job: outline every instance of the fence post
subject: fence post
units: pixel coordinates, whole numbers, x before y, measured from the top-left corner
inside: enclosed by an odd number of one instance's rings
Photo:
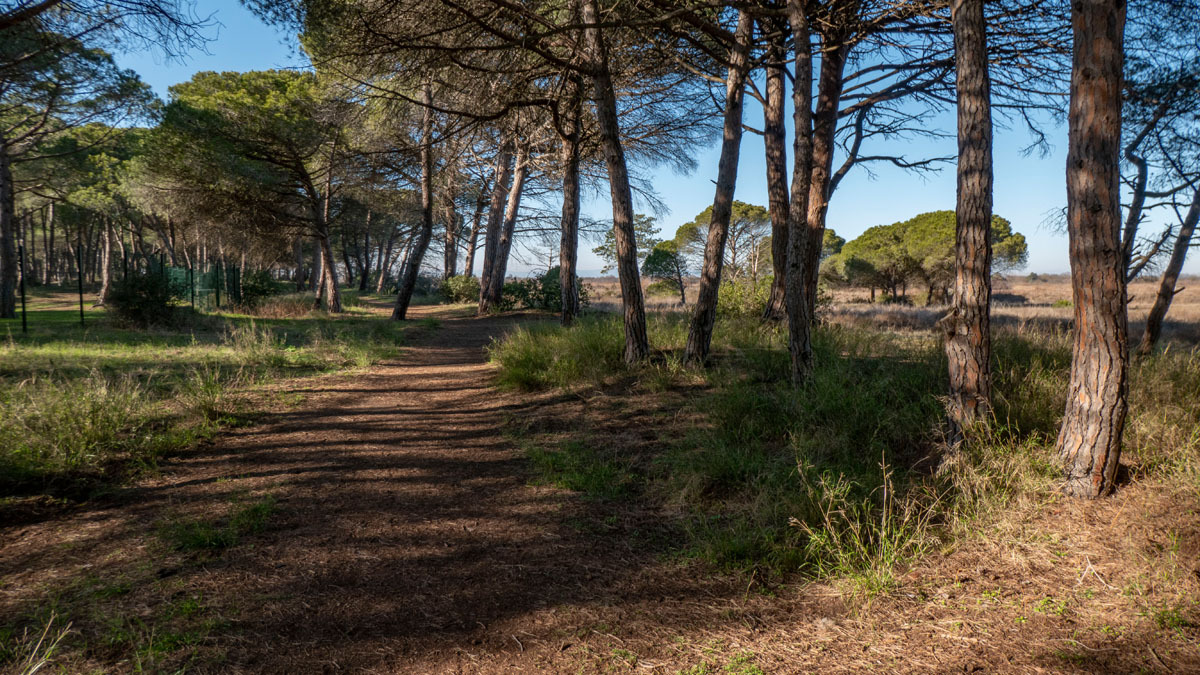
[[[26,295],[24,247],[22,242],[18,247],[18,262],[20,278],[21,315],[22,323],[22,333],[27,333],[26,300]]]

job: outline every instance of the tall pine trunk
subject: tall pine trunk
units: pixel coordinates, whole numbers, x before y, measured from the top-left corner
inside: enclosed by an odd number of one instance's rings
[[[478,241],[484,212],[488,204],[487,196],[490,190],[489,186],[486,182],[480,189],[476,200],[476,204],[472,219],[472,224],[467,245],[463,274],[467,276],[474,276],[474,270]]]
[[[495,177],[489,202],[483,263],[481,273],[480,296],[478,313],[482,314],[492,311],[493,305],[489,289],[504,222],[505,207],[512,175],[513,153],[511,143],[506,141],[502,146],[497,156],[497,163],[495,169]]]
[[[0,141],[0,318],[16,318],[17,254],[15,243],[15,195],[10,161],[7,149]]]
[[[993,171],[992,166],[992,130],[986,36],[983,0],[954,0],[952,10],[955,50],[958,123],[958,145],[955,265],[955,286],[951,313],[943,320],[950,386],[948,408],[951,445],[959,444],[968,426],[989,415],[991,382],[990,369],[991,232]]]
[[[1065,491],[1072,496],[1095,498],[1112,492],[1119,463],[1122,433],[1127,412],[1127,373],[1128,359],[1126,289],[1121,238],[1119,166],[1121,130],[1123,35],[1126,5],[1120,0],[1077,0],[1072,3],[1073,57],[1070,97],[1067,173],[1068,214],[1074,314],[1073,350],[1066,409],[1056,447],[1065,464]]]
[[[422,85],[423,114],[422,119],[421,173],[421,203],[422,221],[415,248],[410,254],[409,263],[405,269],[391,317],[392,320],[404,320],[413,294],[424,256],[432,237],[433,223],[433,198],[432,115],[432,85],[427,81]]]
[[[632,195],[624,151],[621,141],[615,93],[610,70],[606,45],[598,23],[597,0],[582,0],[581,15],[584,26],[586,53],[593,86],[595,106],[601,144],[608,173],[613,212],[613,227],[618,274],[621,287],[625,336],[624,360],[627,364],[641,361],[649,356],[644,303],[637,258]]]
[[[773,279],[769,297],[763,315],[763,320],[778,320],[784,318],[789,224],[789,207],[786,132],[784,123],[785,95],[785,53],[786,36],[779,26],[770,31],[772,35],[766,54],[766,98],[764,106],[764,138],[768,201],[772,232],[771,250]]]
[[[451,171],[445,199],[445,224],[443,256],[443,278],[447,279],[456,274],[458,255],[458,244],[460,232],[460,223],[456,205],[457,197],[457,171]]]
[[[507,199],[502,226],[495,250],[487,287],[485,291],[489,310],[500,305],[515,231],[515,226],[528,173],[530,160],[528,147],[522,143],[518,148],[512,182]]]
[[[572,74],[567,77],[567,107],[564,120],[566,125],[562,139],[561,158],[563,169],[562,191],[563,199],[560,232],[559,276],[561,291],[561,323],[565,326],[573,324],[579,310],[579,290],[575,282],[577,275],[578,241],[578,231],[580,207],[580,156],[579,145],[582,87],[578,76]]]
[[[1175,240],[1170,259],[1162,275],[1158,292],[1154,303],[1147,318],[1145,331],[1137,351],[1138,356],[1149,356],[1160,336],[1163,322],[1174,296],[1177,292],[1176,287],[1197,223],[1200,218],[1200,188],[1195,193],[1190,207],[1181,224]]]
[[[811,373],[813,358],[811,339],[811,311],[806,296],[805,253],[810,230],[808,221],[813,159],[812,80],[811,32],[807,11],[802,0],[789,0],[787,8],[796,56],[793,83],[793,124],[794,128],[793,165],[789,213],[785,300],[789,334],[788,341],[792,382],[797,385],[802,384]]]
[[[753,21],[748,13],[742,9],[739,14],[734,44],[730,48],[727,76],[722,148],[719,161],[716,188],[708,232],[697,300],[690,326],[685,351],[685,360],[702,364],[708,357],[716,314],[718,295],[736,185],[741,140],[743,131],[742,118],[745,83],[748,70],[748,53],[753,31]]]

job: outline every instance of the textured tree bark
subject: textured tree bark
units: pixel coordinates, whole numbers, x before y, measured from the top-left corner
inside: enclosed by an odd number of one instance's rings
[[[767,48],[766,59],[766,102],[764,106],[764,134],[768,203],[772,226],[771,243],[773,282],[763,316],[764,321],[781,320],[785,315],[785,298],[789,223],[789,204],[786,147],[786,134],[784,122],[785,94],[785,48],[786,36],[778,29]]]
[[[529,148],[522,143],[518,148],[512,182],[510,187],[504,214],[503,224],[497,244],[486,294],[486,309],[490,310],[498,306],[501,302],[507,267],[515,231],[515,225],[527,176],[529,172]]]
[[[0,318],[16,318],[17,254],[15,244],[15,197],[10,160],[5,146],[0,142]]]
[[[1076,0],[1072,3],[1073,53],[1069,116],[1069,145],[1067,167],[1068,217],[1075,325],[1071,370],[1066,409],[1056,447],[1065,464],[1065,492],[1071,496],[1096,498],[1112,491],[1119,463],[1122,433],[1127,412],[1127,365],[1128,359],[1126,289],[1121,238],[1119,172],[1121,127],[1123,34],[1126,4],[1119,0]]]
[[[483,263],[480,278],[480,296],[478,314],[485,314],[493,309],[489,292],[493,269],[503,226],[505,207],[512,174],[513,153],[511,143],[506,141],[498,154],[488,212]]]
[[[959,444],[971,425],[986,419],[990,412],[991,373],[990,311],[991,289],[990,276],[992,256],[990,230],[993,197],[992,130],[986,35],[983,0],[952,0],[952,18],[955,46],[958,134],[955,283],[952,310],[942,321],[949,367],[948,420],[951,446]]]
[[[716,315],[718,295],[736,185],[738,165],[743,128],[742,121],[745,82],[748,70],[748,51],[753,32],[753,21],[747,11],[740,10],[734,43],[729,50],[729,66],[726,79],[726,95],[723,125],[723,137],[714,198],[696,304],[690,324],[684,360],[695,363],[704,363],[708,358]]]
[[[621,142],[615,95],[608,60],[607,49],[598,26],[597,0],[581,0],[581,17],[585,27],[586,56],[590,67],[596,113],[608,173],[613,210],[613,225],[618,273],[622,294],[625,336],[624,360],[628,363],[640,361],[649,356],[643,295],[640,280],[633,222],[634,218],[632,196],[624,152]]]
[[[796,54],[795,73],[793,80],[793,121],[794,131],[791,197],[789,211],[785,301],[789,333],[788,340],[792,383],[801,385],[810,375],[813,363],[811,337],[812,327],[811,312],[806,295],[805,255],[810,229],[809,223],[813,152],[812,77],[811,33],[808,15],[802,0],[788,0],[787,9]]]
[[[578,231],[580,207],[580,156],[579,145],[582,86],[577,75],[568,75],[566,94],[568,101],[564,115],[565,133],[562,138],[561,159],[563,166],[563,180],[562,185],[563,199],[560,232],[559,276],[561,291],[561,325],[568,326],[573,323],[579,311],[579,290],[576,285],[578,248]]]
[[[433,133],[432,86],[427,80],[422,87],[423,112],[422,121],[421,170],[421,203],[422,221],[414,249],[410,254],[408,264],[405,269],[391,317],[392,320],[405,320],[425,253],[432,238],[433,224],[433,160],[432,153]]]
[[[827,31],[822,37],[821,67],[817,102],[813,115],[812,155],[807,218],[808,233],[805,244],[804,266],[806,314],[811,322],[815,314],[821,254],[831,186],[832,166],[836,145],[836,132],[844,80],[844,71],[850,48],[845,36],[839,31]],[[855,0],[841,4],[839,9],[851,15],[857,14],[859,2]],[[797,208],[793,200],[792,209]]]
[[[1174,296],[1177,292],[1176,287],[1197,223],[1200,218],[1200,188],[1194,194],[1192,202],[1176,236],[1170,259],[1163,273],[1155,302],[1146,320],[1146,328],[1137,351],[1138,357],[1144,357],[1151,353],[1160,336],[1163,322]]]
[[[443,249],[443,280],[455,275],[457,266],[459,231],[460,224],[456,205],[457,195],[457,171],[451,171],[449,179],[449,184],[446,191],[445,207],[445,233]]]
[[[327,311],[331,313],[339,313],[343,311],[333,253],[327,229],[318,237],[322,262],[321,285],[324,289],[324,300]],[[221,264],[225,264],[223,255]]]
[[[467,246],[463,275],[473,276],[478,240],[484,211],[488,204],[487,195],[490,187],[485,183],[480,190],[476,202],[476,206],[472,220],[472,225]]]
[[[365,293],[368,288],[369,278],[372,265],[372,258],[370,244],[370,229],[372,217],[372,212],[369,207],[366,212],[364,228],[364,232],[362,252],[360,256],[361,261],[360,268],[359,291]]]
[[[389,236],[385,247],[381,252],[378,265],[379,274],[376,282],[375,291],[376,294],[382,294],[386,285],[390,270],[393,264],[393,255],[394,247],[399,228],[394,224],[390,228]]]
[[[106,216],[103,221],[102,232],[102,243],[100,251],[100,278],[101,284],[95,305],[103,306],[107,299],[111,282],[111,260],[112,242],[111,223]]]

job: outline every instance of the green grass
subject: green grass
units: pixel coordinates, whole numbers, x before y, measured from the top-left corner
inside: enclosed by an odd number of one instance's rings
[[[819,577],[850,577],[868,595],[893,586],[896,571],[953,537],[976,532],[978,523],[1020,498],[1050,498],[1059,473],[1052,447],[1065,400],[1070,344],[1066,334],[998,335],[995,340],[996,421],[969,447],[947,458],[940,451],[946,366],[941,347],[926,334],[886,333],[823,325],[815,335],[817,368],[808,384],[796,389],[789,384],[784,332],[751,318],[722,317],[715,327],[713,366],[702,371],[685,367],[679,362],[686,337],[686,317],[661,315],[650,319],[650,342],[660,353],[651,361],[630,368],[621,363],[622,337],[620,317],[587,317],[569,330],[548,323],[521,328],[490,348],[501,385],[516,388],[624,388],[628,397],[644,401],[658,397],[666,420],[680,407],[688,423],[662,425],[652,451],[630,455],[579,430],[572,441],[524,439],[528,455],[543,481],[603,498],[619,494],[671,507],[687,536],[678,551],[725,568],[762,570],[770,575],[795,571]],[[1200,487],[1200,354],[1166,353],[1136,364],[1131,374],[1131,410],[1125,438],[1136,473]],[[688,395],[669,396],[674,388]]]
[[[337,317],[307,310],[301,316],[263,319],[241,314],[202,314],[192,326],[180,329],[128,330],[114,327],[94,310],[83,329],[79,327],[77,309],[38,309],[30,319],[30,333],[22,334],[11,319],[0,330],[0,495],[61,490],[105,482],[142,467],[152,466],[158,456],[190,445],[221,427],[242,422],[250,411],[243,392],[277,379],[366,366],[396,353],[403,340],[405,327],[362,308]],[[61,299],[44,295],[33,306],[61,306]]]
[[[243,536],[262,532],[268,520],[275,510],[275,501],[273,497],[268,496],[249,504],[239,506],[225,519],[196,519],[182,518],[169,520],[161,525],[159,532],[161,537],[172,549],[181,552],[204,551],[219,551],[236,545]]]

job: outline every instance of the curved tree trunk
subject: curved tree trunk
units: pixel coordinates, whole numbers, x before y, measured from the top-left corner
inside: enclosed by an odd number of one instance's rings
[[[1179,292],[1176,287],[1197,223],[1200,218],[1200,188],[1195,193],[1190,207],[1180,226],[1168,264],[1164,270],[1155,302],[1146,320],[1146,328],[1137,351],[1139,357],[1149,355],[1160,337],[1163,322],[1175,294]]]
[[[480,296],[478,313],[483,314],[492,310],[492,303],[489,290],[503,226],[506,202],[512,175],[513,154],[511,144],[506,141],[498,152],[493,185],[489,203],[483,263],[480,278]]]
[[[428,81],[423,84],[422,91],[423,108],[422,125],[421,166],[421,199],[422,221],[415,248],[410,254],[403,276],[391,318],[393,320],[405,320],[425,253],[432,238],[433,222],[433,195],[432,178],[433,168],[432,145],[433,141],[432,132],[432,86]]]
[[[742,118],[745,82],[748,70],[748,52],[753,30],[753,22],[746,10],[740,10],[734,45],[730,48],[724,118],[724,131],[714,199],[708,232],[697,300],[690,326],[684,358],[689,362],[704,363],[708,358],[716,315],[718,295],[736,185],[740,145],[743,131]]]
[[[622,294],[625,335],[624,361],[630,364],[649,357],[644,304],[637,258],[632,196],[624,152],[621,142],[615,94],[608,61],[607,50],[598,23],[597,0],[581,0],[582,4],[580,15],[585,26],[586,55],[590,66],[597,120],[608,173],[613,210],[613,226],[618,272]]]
[[[811,339],[812,324],[811,313],[806,296],[805,253],[811,229],[808,222],[813,158],[812,109],[812,65],[810,23],[802,0],[789,0],[787,7],[796,54],[795,73],[793,80],[793,123],[794,127],[793,164],[789,218],[785,300],[789,332],[789,349],[792,382],[797,385],[802,384],[811,373],[813,358]]]
[[[1112,491],[1120,458],[1122,432],[1127,412],[1127,366],[1128,359],[1126,293],[1121,236],[1119,170],[1121,126],[1124,2],[1109,0],[1077,0],[1072,3],[1073,49],[1067,170],[1068,217],[1075,325],[1071,370],[1066,409],[1056,447],[1065,464],[1066,491],[1069,495],[1094,498]]]
[[[764,320],[774,321],[784,318],[789,221],[789,204],[786,147],[786,134],[784,122],[785,94],[785,48],[786,37],[781,30],[776,30],[766,54],[766,102],[764,106],[764,142],[765,148],[768,203],[772,227],[771,244],[773,279],[769,297],[763,315]]]
[[[580,203],[579,141],[581,105],[581,83],[577,75],[568,75],[566,96],[568,101],[565,117],[566,128],[562,139],[561,158],[563,166],[563,179],[562,186],[563,196],[559,264],[559,274],[561,293],[561,324],[567,326],[572,324],[579,312],[579,290],[575,282],[577,276],[578,234]]]
[[[990,230],[993,197],[992,132],[986,34],[983,0],[953,0],[952,13],[955,46],[958,129],[955,284],[952,311],[943,321],[950,386],[948,408],[951,445],[959,444],[968,426],[990,414],[990,309],[991,291],[990,274],[992,257]]]
[[[528,174],[530,160],[528,147],[522,144],[518,148],[513,177],[508,196],[504,214],[503,224],[497,244],[486,294],[486,299],[489,310],[500,305],[506,276],[507,266],[515,233],[515,224],[518,216],[522,196]]]

